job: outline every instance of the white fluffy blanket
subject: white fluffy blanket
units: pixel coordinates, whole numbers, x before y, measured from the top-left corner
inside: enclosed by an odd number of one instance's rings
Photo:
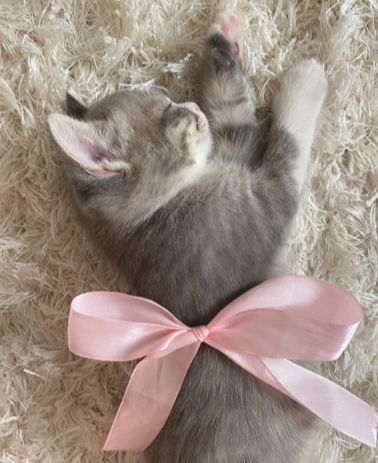
[[[218,6],[216,1],[194,0],[34,0],[24,1],[2,0],[0,6],[0,357],[0,459],[5,463],[129,462],[136,459],[123,453],[102,453],[98,448],[99,437],[107,429],[125,388],[129,366],[84,360],[68,354],[66,340],[67,317],[71,298],[80,292],[102,288],[115,289],[113,272],[101,262],[73,220],[67,188],[59,167],[52,158],[46,134],[46,115],[60,108],[67,88],[72,88],[87,101],[128,85],[149,82],[168,87],[176,99],[191,98],[189,61],[197,53]],[[313,175],[291,242],[291,261],[295,271],[324,278],[342,285],[354,293],[364,307],[365,319],[350,347],[340,360],[324,367],[322,372],[374,405],[378,406],[377,251],[376,209],[378,176],[377,165],[378,88],[377,71],[377,0],[239,0],[238,9],[249,24],[249,77],[257,106],[267,108],[277,84],[276,76],[301,56],[315,56],[324,64],[331,85],[313,155]],[[352,462],[367,463],[375,461],[374,451],[330,430],[318,447],[322,463]]]

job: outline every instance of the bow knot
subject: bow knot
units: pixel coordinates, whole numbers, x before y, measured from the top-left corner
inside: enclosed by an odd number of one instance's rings
[[[201,343],[205,341],[209,334],[209,330],[206,325],[199,325],[201,326],[193,327],[191,330],[194,335],[197,339]]]
[[[80,295],[72,301],[68,329],[69,348],[73,353],[96,360],[127,361],[143,358],[134,370],[110,431],[103,446],[104,450],[143,450],[151,443],[161,430],[171,411],[187,372],[201,344],[204,343],[219,351],[256,377],[290,397],[339,430],[371,446],[375,446],[377,421],[374,409],[336,384],[289,360],[329,361],[337,359],[349,344],[362,317],[362,309],[356,300],[345,290],[335,285],[310,277],[284,276],[270,279],[243,294],[218,313],[207,326],[188,327],[161,306],[150,300],[113,292],[93,292]]]

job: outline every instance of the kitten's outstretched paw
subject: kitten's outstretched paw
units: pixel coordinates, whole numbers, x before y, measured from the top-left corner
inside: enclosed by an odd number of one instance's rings
[[[209,36],[217,34],[221,35],[230,43],[231,47],[231,53],[234,57],[238,57],[242,60],[244,60],[245,54],[245,42],[246,34],[247,30],[245,24],[239,19],[235,16],[230,14],[224,13],[220,13],[216,18],[214,22],[211,26],[209,32]]]
[[[299,62],[287,71],[282,78],[280,91],[276,95],[273,102],[273,109],[276,114],[280,115],[283,111],[292,113],[295,107],[300,117],[307,117],[311,113],[317,116],[321,108],[326,95],[328,86],[327,81],[323,67],[314,59],[304,60]]]
[[[278,126],[286,130],[295,140],[298,151],[297,161],[292,174],[301,192],[306,176],[307,168],[310,156],[311,148],[314,138],[317,120],[323,105],[326,95],[328,85],[323,67],[313,59],[302,61],[290,68],[284,75],[281,81],[280,89],[273,98],[273,112]]]

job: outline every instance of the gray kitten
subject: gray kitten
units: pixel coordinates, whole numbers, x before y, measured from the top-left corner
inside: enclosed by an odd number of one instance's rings
[[[304,182],[317,120],[326,94],[327,85],[323,70],[314,60],[300,62],[285,74],[273,102],[274,119],[267,142],[262,140],[242,68],[244,52],[241,23],[234,16],[220,15],[213,26],[205,47],[200,72],[203,113],[195,103],[176,104],[157,91],[125,91],[114,94],[87,108],[68,95],[68,115],[54,114],[48,118],[53,138],[64,154],[66,170],[84,226],[138,295],[152,299],[170,310],[183,322],[192,326],[206,324],[224,306],[243,292],[270,277],[283,247],[289,226],[297,210],[301,190]],[[305,456],[315,424],[314,416],[296,403],[243,370],[221,354],[203,345],[191,366],[173,410],[160,434],[146,452],[148,463],[293,463],[309,461]]]

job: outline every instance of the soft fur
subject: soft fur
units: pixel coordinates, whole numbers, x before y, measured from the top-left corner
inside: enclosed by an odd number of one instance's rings
[[[3,435],[4,461],[73,461],[80,458],[90,461],[127,461],[125,456],[104,455],[94,450],[100,429],[105,430],[111,417],[109,399],[114,410],[122,393],[125,376],[124,366],[103,364],[68,358],[65,342],[66,316],[70,298],[79,291],[112,286],[111,275],[84,244],[71,219],[67,201],[60,202],[63,187],[59,172],[52,164],[38,123],[63,97],[66,85],[73,81],[80,92],[92,99],[92,93],[104,94],[123,82],[147,80],[166,70],[173,77],[168,83],[180,98],[180,90],[189,86],[184,76],[182,85],[174,77],[181,75],[185,62],[179,67],[173,62],[197,47],[211,20],[201,16],[201,10],[213,17],[214,7],[197,5],[182,7],[180,2],[159,2],[141,7],[135,1],[134,20],[118,20],[127,16],[125,8],[116,13],[116,6],[106,2],[77,5],[73,11],[66,5],[67,17],[58,4],[52,13],[34,1],[28,12],[7,10],[3,16],[10,17],[1,30],[7,40],[3,50],[1,93],[4,110],[1,196],[4,218],[2,226],[3,256],[2,300],[3,314],[2,322],[4,377],[2,381],[4,406]],[[373,169],[375,119],[368,106],[374,102],[373,72],[374,30],[368,21],[373,13],[368,4],[360,2],[353,8],[340,2],[330,11],[326,3],[309,10],[303,4],[297,15],[298,30],[294,27],[295,7],[240,2],[249,19],[252,48],[250,75],[254,89],[264,89],[271,76],[268,69],[276,75],[288,61],[306,53],[319,54],[326,63],[331,82],[328,114],[317,142],[315,174],[302,216],[292,240],[294,269],[336,281],[351,289],[367,308],[367,322],[342,360],[324,369],[373,404],[377,398],[373,346],[376,256],[373,207],[376,179]],[[340,436],[325,441],[321,451],[324,461],[352,461],[373,462],[372,452]],[[175,18],[177,39],[170,51],[167,35],[167,18],[157,13],[166,10]],[[192,33],[193,25],[184,20],[189,17],[201,24],[193,39],[184,35]],[[259,103],[268,103],[274,85],[269,85],[269,94],[257,94]],[[73,21],[81,34],[71,38]],[[20,86],[19,75],[29,69]],[[134,28],[136,23],[146,29],[142,32]],[[106,32],[98,27],[102,24],[110,27]],[[275,27],[279,27],[282,37],[277,37]],[[119,39],[118,56],[114,35]],[[18,28],[18,36],[8,25]],[[98,56],[91,61],[94,49]],[[145,17],[147,7],[152,16]],[[68,68],[70,74],[60,73]]]

